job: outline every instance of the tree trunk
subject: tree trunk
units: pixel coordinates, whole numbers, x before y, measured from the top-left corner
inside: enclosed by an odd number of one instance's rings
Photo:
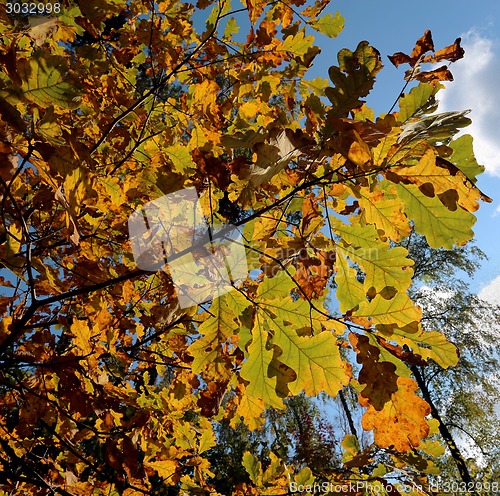
[[[415,378],[425,400],[429,405],[431,409],[431,414],[434,419],[438,420],[439,424],[439,432],[447,444],[458,469],[462,481],[472,486],[473,481],[471,477],[464,459],[451,434],[447,427],[442,420],[436,407],[431,398],[429,390],[418,368],[413,364],[410,368]],[[476,496],[476,492],[470,492],[471,495]]]

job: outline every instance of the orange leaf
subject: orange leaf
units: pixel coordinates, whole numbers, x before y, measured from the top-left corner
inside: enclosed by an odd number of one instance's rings
[[[391,400],[386,403],[381,411],[377,411],[370,403],[368,399],[360,395],[359,400],[361,406],[369,408],[362,417],[362,425],[365,430],[374,430],[374,438],[377,445],[383,448],[393,447],[400,452],[406,452],[418,447],[420,443],[429,433],[429,426],[425,418],[430,412],[430,406],[413,392],[417,389],[417,384],[413,379],[400,377],[397,381],[398,390],[391,395]]]
[[[302,208],[302,231],[305,232],[312,220],[320,215],[318,209],[318,205],[312,194],[305,199]]]
[[[252,24],[256,22],[264,10],[264,9],[267,4],[267,0],[263,1],[264,0],[246,0],[246,3],[249,14],[249,17]]]

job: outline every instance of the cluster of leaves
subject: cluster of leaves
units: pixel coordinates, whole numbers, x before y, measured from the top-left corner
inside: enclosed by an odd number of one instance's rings
[[[217,444],[213,421],[259,429],[266,408],[283,409],[284,399],[298,394],[335,396],[348,386],[358,390],[364,429],[373,432],[375,446],[386,449],[391,463],[424,473],[432,468],[424,453],[434,454],[435,446],[424,439],[437,429],[427,402],[420,398],[408,364],[454,366],[458,351],[439,331],[422,329],[421,310],[409,295],[414,263],[405,246],[394,246],[414,229],[425,236],[431,247],[461,245],[470,240],[479,199],[488,200],[474,185],[481,168],[475,161],[470,137],[451,138],[470,121],[460,112],[435,115],[435,95],[450,76],[445,70],[427,77],[399,99],[399,109],[377,118],[364,102],[382,66],[380,54],[364,40],[354,50],[342,49],[327,79],[307,80],[306,74],[319,50],[310,31],[335,37],[343,27],[341,15],[321,14],[328,0],[304,6],[304,0],[272,3],[248,0],[233,8],[229,0],[199,0],[196,7],[184,2],[133,0],[61,1],[61,14],[42,23],[16,21],[0,5],[0,155],[2,284],[0,338],[0,487],[8,494],[216,494],[208,451]],[[154,198],[192,186],[198,188],[209,223],[231,219],[242,231],[251,275],[238,287],[204,305],[180,309],[167,267],[151,274],[135,267],[126,222],[135,209]],[[314,479],[307,467],[286,463],[273,451],[265,468],[248,452],[241,461],[250,477],[233,494],[288,493],[290,482],[305,483]],[[329,475],[334,482],[365,481],[389,492],[386,467],[372,466],[351,436],[345,439],[343,466]],[[414,75],[416,64],[460,58],[460,42],[422,58],[434,49],[428,32],[408,59]],[[333,279],[340,310],[334,314],[325,300]],[[237,34],[246,14],[251,26],[246,40]],[[196,30],[205,12],[205,26]],[[352,362],[361,366],[354,376]]]

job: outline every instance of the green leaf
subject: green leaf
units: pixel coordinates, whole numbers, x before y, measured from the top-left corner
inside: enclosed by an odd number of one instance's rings
[[[308,467],[304,467],[304,468],[300,470],[296,475],[295,473],[294,479],[298,486],[299,485],[305,485],[310,484],[311,486],[314,482],[315,478],[312,473],[311,469]]]
[[[311,91],[316,95],[324,96],[324,91],[328,84],[327,78],[318,77],[312,80],[300,80],[299,85],[307,90],[308,92]]]
[[[214,6],[209,16],[207,17],[206,22],[207,32],[213,29],[219,21],[221,17],[226,15],[227,13],[231,11],[231,1],[227,1],[220,4],[217,2]]]
[[[341,442],[341,444],[343,451],[343,461],[345,462],[350,460],[356,455],[360,452],[360,448],[358,440],[356,436],[352,434],[347,434]]]
[[[251,481],[255,484],[259,486],[262,484],[262,467],[261,463],[256,456],[247,451],[244,454],[242,463],[250,477]]]
[[[335,262],[335,268],[337,272],[335,275],[335,281],[337,284],[337,298],[340,304],[340,312],[345,313],[359,305],[363,301],[366,299],[366,294],[362,282],[358,281],[356,277],[357,273],[355,268],[350,267],[347,258],[342,253],[338,253]]]
[[[49,107],[53,105],[70,109],[77,108],[79,104],[79,92],[72,83],[66,82],[61,79],[66,72],[66,60],[62,57],[54,55],[48,55],[38,50],[26,65],[21,72],[21,77],[23,81],[20,91],[22,95],[31,102],[45,108]]]
[[[352,75],[360,72],[373,79],[377,73],[383,68],[380,55],[377,49],[369,45],[368,41],[360,41],[354,52],[353,52],[345,48],[339,51],[337,58],[338,60],[340,69],[348,74]]]
[[[337,37],[342,31],[344,27],[344,23],[345,19],[340,14],[340,12],[336,11],[335,15],[329,14],[324,15],[319,19],[315,21],[311,22],[311,26],[318,31],[323,34],[331,38]]]
[[[350,366],[342,361],[335,334],[330,331],[322,331],[328,324],[328,319],[319,313],[311,310],[309,303],[303,299],[295,301],[289,296],[284,298],[274,291],[280,284],[274,284],[264,290],[263,294],[275,297],[274,301],[263,299],[262,295],[258,296],[251,343],[248,347],[246,360],[241,368],[241,376],[250,383],[246,389],[246,394],[250,397],[262,398],[266,405],[282,407],[281,398],[304,391],[311,396],[323,391],[333,396],[350,381]],[[270,282],[279,283],[280,279],[272,278]]]
[[[329,70],[329,76],[334,86],[325,89],[325,93],[333,105],[332,114],[335,117],[346,117],[350,110],[360,107],[364,103],[360,98],[368,95],[374,84],[376,74],[381,70],[382,66],[379,52],[368,44],[368,42],[364,41],[358,45],[354,53],[346,49],[341,50],[338,56],[339,66],[332,66]]]
[[[432,248],[441,248],[452,249],[453,245],[463,245],[473,237],[472,227],[477,219],[473,214],[458,207],[453,211],[446,208],[438,197],[429,197],[423,194],[417,186],[410,184],[397,183],[396,187],[398,194],[405,204],[405,214],[414,221],[415,230],[426,237],[427,241]]]
[[[415,87],[407,94],[406,94],[399,99],[399,104],[400,110],[398,116],[399,122],[404,123],[408,121],[411,118],[417,117],[427,113],[432,113],[437,109],[438,103],[435,98],[435,94],[444,86],[440,85],[432,85],[428,83],[421,83]]]
[[[314,37],[312,36],[305,36],[303,31],[301,31],[294,35],[290,35],[286,37],[281,48],[283,50],[289,52],[295,56],[302,56],[306,54],[310,50],[313,45]]]
[[[289,325],[293,325],[295,330],[301,335],[303,330],[311,334],[320,332],[325,328],[336,327],[329,318],[316,311],[311,311],[311,307],[308,301],[304,299],[300,299],[295,302],[289,295],[285,298],[279,297],[273,300],[258,300],[260,314],[265,311],[267,316],[273,319],[278,317]],[[314,306],[320,311],[324,311],[320,302],[316,301]],[[289,272],[293,272],[292,268]]]
[[[372,476],[375,477],[381,477],[388,473],[391,470],[387,467],[386,467],[381,463],[380,462],[374,470]]]
[[[176,172],[182,173],[186,173],[188,169],[194,169],[196,166],[194,162],[190,152],[186,147],[179,143],[165,148],[163,151],[170,159],[173,165]]]
[[[350,371],[350,366],[341,359],[340,352],[335,335],[329,331],[325,331],[313,336],[299,336],[294,327],[280,317],[273,319],[270,314],[265,320],[266,324],[273,332],[272,343],[281,349],[282,353],[279,357],[280,361],[295,371],[297,379],[288,385],[292,394],[299,394],[303,389],[307,395],[316,395],[323,391],[332,396],[336,395],[340,389],[348,384],[351,376]]]
[[[477,179],[476,176],[484,172],[484,166],[478,164],[474,155],[473,146],[473,136],[466,134],[452,141],[449,146],[453,149],[453,153],[449,159],[452,163],[464,173],[471,181],[475,183]]]
[[[340,305],[339,306],[341,312],[344,313],[358,306],[363,301],[367,298],[364,290],[363,283],[357,280],[357,272],[354,268],[350,267],[346,256],[341,253],[337,253],[335,264],[336,271],[335,280],[337,284],[336,295]]]
[[[396,292],[404,292],[410,287],[413,273],[411,266],[415,263],[407,257],[408,251],[402,247],[390,248],[389,244],[380,240],[376,228],[372,225],[364,225],[359,224],[349,225],[344,224],[338,219],[334,219],[334,229],[342,238],[343,242],[337,243],[337,251],[347,257],[361,268],[365,274],[364,287],[366,293],[372,298],[377,294],[381,294],[387,299],[391,298]]]
[[[265,277],[262,282],[258,287],[256,301],[265,300],[272,300],[278,298],[284,298],[290,296],[290,291],[296,287],[293,282],[292,278],[284,271],[280,271],[277,275],[271,278]]]
[[[235,18],[231,17],[227,22],[224,31],[223,38],[227,39],[231,38],[233,34],[237,34],[238,33],[240,28]]]
[[[57,17],[57,22],[66,26],[71,27],[75,29],[75,33],[79,35],[83,35],[85,33],[85,29],[74,21],[78,17],[82,17],[82,14],[78,6],[74,6],[70,8],[63,8],[61,12]]]

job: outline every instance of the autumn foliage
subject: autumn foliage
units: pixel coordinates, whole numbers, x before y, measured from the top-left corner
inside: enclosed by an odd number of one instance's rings
[[[196,6],[177,1],[63,0],[61,15],[43,20],[9,16],[0,4],[0,252],[2,267],[0,313],[0,489],[5,494],[133,495],[138,494],[217,494],[211,485],[212,469],[206,454],[217,443],[213,424],[222,420],[258,430],[266,408],[282,409],[286,398],[300,393],[336,395],[348,386],[358,390],[363,429],[373,432],[373,446],[362,452],[354,434],[343,439],[344,467],[327,475],[335,484],[362,480],[389,492],[386,475],[394,465],[425,480],[441,447],[427,438],[438,431],[408,366],[434,362],[446,369],[458,363],[458,349],[439,332],[421,329],[421,310],[408,295],[414,263],[400,242],[415,229],[433,248],[463,245],[473,236],[474,213],[485,196],[474,185],[483,168],[474,160],[471,136],[452,137],[470,122],[463,112],[435,113],[442,80],[452,80],[448,65],[464,55],[459,41],[437,52],[428,30],[410,55],[399,53],[390,58],[395,65],[409,64],[407,90],[389,113],[376,117],[364,102],[382,68],[381,54],[366,41],[341,51],[325,78],[307,79],[307,73],[320,49],[313,43],[316,32],[334,38],[344,26],[340,14],[323,14],[328,0],[279,2],[199,0]],[[180,308],[167,265],[152,273],[135,267],[126,222],[138,207],[162,195],[195,186],[209,223],[231,223],[241,229],[250,272],[244,283],[202,305]],[[314,483],[313,467],[287,465],[274,453],[266,467],[249,451],[241,461],[251,480],[233,487],[234,494],[288,494],[290,482]],[[371,463],[376,449],[384,449],[387,465]],[[423,72],[420,65],[438,62],[447,65]],[[328,304],[332,291],[339,305]]]

